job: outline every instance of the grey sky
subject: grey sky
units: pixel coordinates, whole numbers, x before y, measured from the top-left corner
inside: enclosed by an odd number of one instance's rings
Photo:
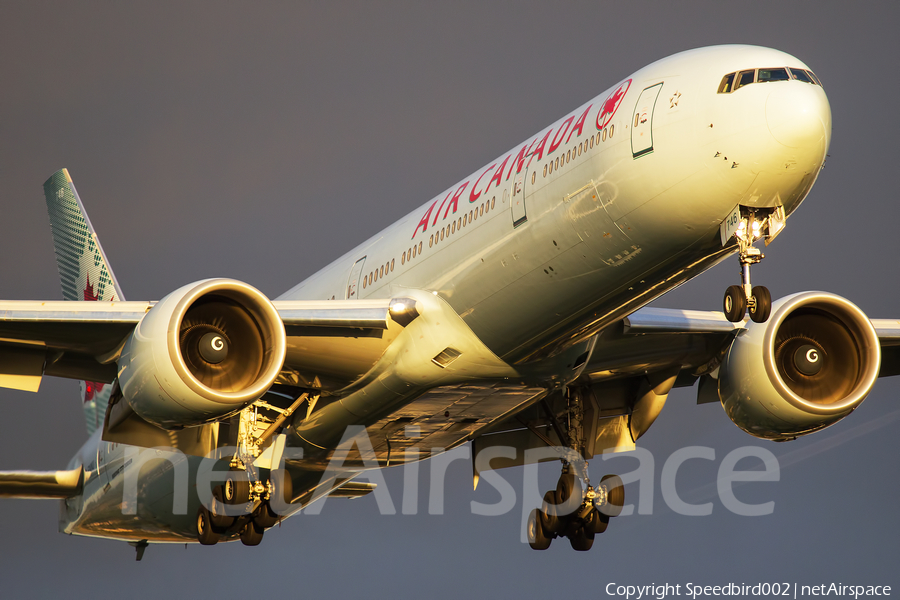
[[[799,290],[823,289],[847,296],[873,317],[900,316],[896,187],[900,122],[896,112],[899,9],[895,3],[697,2],[326,3],[219,3],[0,2],[0,298],[59,299],[60,293],[41,185],[57,168],[68,167],[128,300],[157,299],[184,283],[212,276],[234,276],[275,296],[486,162],[638,68],[682,49],[722,43],[748,43],[781,48],[806,62],[824,82],[835,125],[829,160],[810,197],[753,273],[777,297]],[[900,586],[896,563],[900,545],[896,380],[883,380],[855,414],[822,433],[784,445],[758,441],[736,428],[716,405],[694,406],[694,390],[675,391],[661,417],[641,442],[657,459],[655,514],[615,520],[589,553],[573,553],[563,539],[541,554],[518,542],[521,508],[503,517],[474,517],[469,501],[492,502],[500,496],[487,485],[472,493],[469,463],[458,461],[448,471],[445,515],[427,515],[429,463],[422,463],[418,516],[379,516],[374,499],[330,501],[320,516],[295,518],[268,533],[260,548],[153,546],[138,565],[126,544],[56,534],[57,503],[0,500],[0,581],[4,596],[149,597],[194,593],[225,598],[257,592],[282,597],[332,593],[348,596],[602,597],[606,583],[835,582]],[[85,437],[75,382],[46,380],[39,395],[0,390],[0,468],[61,469]],[[737,496],[747,502],[775,501],[774,515],[754,519],[730,514],[716,498],[711,517],[688,518],[666,510],[658,489],[661,466],[674,450],[691,445],[714,447],[717,460],[686,462],[678,482],[685,498],[714,482],[720,460],[733,448],[758,444],[785,458],[780,482],[743,485]],[[739,282],[736,258],[663,298],[657,305],[717,310],[726,285]],[[633,463],[618,459],[592,462],[592,475],[631,471]],[[395,469],[384,473],[399,510],[403,473]],[[542,490],[555,484],[555,467],[542,470]],[[521,470],[503,473],[521,495]]]

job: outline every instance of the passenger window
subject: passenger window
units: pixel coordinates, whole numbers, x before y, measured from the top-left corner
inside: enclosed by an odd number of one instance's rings
[[[421,241],[418,245],[418,250],[421,255],[423,244]]]
[[[532,184],[534,184],[535,183],[536,173],[537,172],[533,172],[532,175]]]
[[[552,173],[553,171],[553,164],[552,162],[548,164],[549,168],[549,173]]]
[[[789,69],[793,79],[808,83],[814,85],[814,83],[805,70],[796,68]]]
[[[609,135],[610,139],[613,137],[614,133],[614,125],[610,125],[609,130]]]
[[[545,177],[547,176],[548,168],[547,164],[545,164],[543,168],[543,176]]]
[[[413,258],[416,256],[417,252],[417,247],[415,246],[413,246],[412,251],[412,256]]]
[[[496,197],[492,197],[491,204],[490,203],[490,208],[492,209],[494,208],[495,198]]]
[[[754,82],[755,70],[748,70],[740,72],[734,86],[734,91],[746,85],[752,84]]]
[[[593,135],[590,139],[590,147],[593,148],[594,142],[594,140]],[[599,136],[600,134],[598,133],[597,135]]]
[[[602,132],[602,141],[606,141],[607,135],[607,130],[605,127]]]
[[[367,282],[368,278],[366,277],[364,277],[363,280],[363,288],[365,289],[367,286]]]
[[[567,164],[570,160],[571,156],[572,153],[571,150],[569,152],[568,150],[566,156],[566,160]]]
[[[380,269],[380,276],[383,277],[384,275],[384,269],[383,265]]]
[[[401,265],[405,264],[406,257],[406,253],[402,253],[401,256]]]
[[[718,89],[718,93],[731,93],[733,85],[735,76],[735,73],[729,73],[723,77]]]
[[[373,281],[376,282],[377,282],[379,275],[378,270],[375,270],[374,273]]]
[[[433,234],[432,234],[429,239],[429,247],[431,247],[433,246],[434,236]]]
[[[635,113],[634,118],[634,127],[637,128],[639,124],[639,116],[641,116],[637,113]]]
[[[758,72],[757,82],[786,81],[790,79],[786,68],[773,68],[771,69],[759,69]]]
[[[395,259],[392,259],[390,265],[390,270],[393,271],[395,266]]]

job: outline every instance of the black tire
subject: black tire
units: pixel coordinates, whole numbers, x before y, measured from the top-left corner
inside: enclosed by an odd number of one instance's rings
[[[228,529],[234,524],[235,517],[227,515],[227,509],[222,498],[222,486],[218,486],[214,489],[212,499],[209,507],[210,519],[213,528],[221,532]]]
[[[746,297],[742,287],[737,285],[732,285],[727,288],[723,301],[723,311],[727,319],[732,322],[739,322],[743,320],[747,307]]]
[[[241,542],[246,546],[255,546],[259,545],[263,538],[264,530],[256,525],[255,525],[253,521],[248,521],[241,530],[240,535]]]
[[[197,533],[197,539],[201,545],[215,545],[219,540],[219,534],[215,531],[210,519],[210,514],[207,508],[202,505],[198,510],[196,523]]]
[[[585,530],[591,534],[595,535],[604,533],[608,526],[610,517],[602,513],[596,508],[592,512],[589,521],[584,526]]]
[[[551,540],[543,529],[538,509],[533,509],[529,515],[526,525],[526,530],[528,542],[531,548],[535,550],[545,550],[550,547]]]
[[[546,534],[558,534],[561,529],[561,524],[556,512],[556,493],[553,489],[545,493],[540,512],[540,516],[542,520],[542,526]]]
[[[293,496],[292,480],[290,475],[285,469],[271,471],[270,478],[273,488],[272,496],[269,502],[271,512],[276,513],[271,508],[282,509],[293,501]]]
[[[557,505],[556,512],[557,517],[561,520],[566,516],[575,511],[581,503],[584,497],[581,482],[572,472],[566,472],[561,475],[557,483],[556,494]]]
[[[253,517],[253,520],[260,528],[267,529],[278,523],[279,516],[274,513],[269,506],[268,503],[262,503],[259,507]]]
[[[223,489],[223,498],[226,503],[232,505],[245,503],[249,501],[250,493],[250,485],[245,472],[233,471],[227,475],[222,487]]]
[[[624,485],[620,477],[616,475],[606,475],[600,480],[600,485],[605,485],[607,489],[607,503],[600,507],[601,512],[608,517],[616,517],[621,514],[625,499],[624,494]]]
[[[767,287],[761,286],[752,287],[752,296],[754,299],[754,304],[749,311],[751,320],[758,323],[762,323],[766,321],[770,315],[771,311],[771,295]]]
[[[570,543],[572,548],[577,551],[587,551],[591,549],[594,541],[594,534],[585,530],[585,528],[579,528],[576,532],[569,537]]]

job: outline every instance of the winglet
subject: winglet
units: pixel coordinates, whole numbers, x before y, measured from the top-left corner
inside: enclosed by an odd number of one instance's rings
[[[63,298],[70,301],[121,301],[125,299],[67,170],[61,168],[44,183],[44,190],[62,290]],[[82,381],[81,395],[89,435],[103,423],[112,388],[109,384],[87,381]]]
[[[45,182],[44,189],[62,289],[64,299],[74,301],[92,300],[111,301],[125,300],[113,273],[67,170],[62,168]]]

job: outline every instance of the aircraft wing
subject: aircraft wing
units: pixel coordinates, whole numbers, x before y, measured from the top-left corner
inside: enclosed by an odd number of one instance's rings
[[[108,383],[114,381],[116,373],[115,360],[134,328],[156,303],[150,302],[0,301],[0,387],[37,391],[42,374]],[[329,337],[358,336],[360,331],[387,330],[390,322],[390,299],[377,300],[323,301],[277,301],[273,303],[287,331],[300,334],[307,331],[312,335]]]
[[[84,480],[84,469],[79,467],[75,469],[64,471],[0,471],[0,497],[44,499],[63,499],[72,497],[81,493]]]
[[[645,307],[633,313],[623,320],[623,334],[635,336],[654,336],[654,341],[660,341],[658,334],[676,334],[700,336],[725,343],[739,330],[743,329],[745,323],[733,323],[727,320],[721,311],[699,311]],[[881,345],[881,366],[879,377],[900,375],[900,319],[869,319]]]

